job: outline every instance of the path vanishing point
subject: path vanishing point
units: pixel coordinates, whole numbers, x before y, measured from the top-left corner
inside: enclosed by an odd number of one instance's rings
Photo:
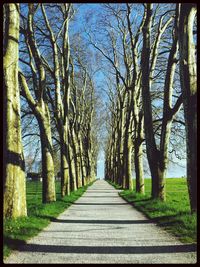
[[[4,262],[7,263],[48,263],[110,263],[148,263],[196,263],[196,249],[194,245],[181,243],[178,239],[148,220],[145,216],[124,200],[118,194],[118,190],[115,189],[104,180],[97,180],[83,195],[54,221],[49,224],[46,228],[35,237],[29,240],[26,245],[20,247],[9,256]]]

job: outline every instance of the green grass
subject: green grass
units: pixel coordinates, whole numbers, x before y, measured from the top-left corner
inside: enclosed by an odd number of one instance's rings
[[[145,196],[134,192],[135,188],[135,180],[133,180],[134,184],[134,191],[125,190],[119,193],[126,200],[134,205],[137,209],[141,211],[149,218],[156,222],[159,226],[164,227],[168,231],[178,237],[182,242],[187,243],[197,243],[197,214],[191,214],[190,211],[189,201],[188,194],[187,183],[185,178],[167,178],[166,181],[166,202],[162,202],[158,200],[153,200],[151,197],[151,179],[145,179]]]
[[[122,186],[119,185],[112,182],[113,181],[108,180],[106,181],[117,189],[122,189]]]
[[[27,207],[28,217],[23,217],[13,220],[10,219],[4,220],[4,228],[3,226],[4,234],[4,245],[3,252],[4,258],[10,254],[13,249],[15,249],[21,245],[26,243],[26,240],[36,235],[54,219],[62,212],[67,208],[85,192],[88,186],[90,186],[93,182],[83,187],[72,193],[68,196],[61,198],[60,189],[60,182],[56,182],[56,189],[57,201],[52,203],[42,204],[42,183],[38,182],[29,181],[27,184]]]

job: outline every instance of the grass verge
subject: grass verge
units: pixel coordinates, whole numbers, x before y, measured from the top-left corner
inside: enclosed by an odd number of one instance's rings
[[[114,187],[116,188],[114,189],[122,189],[122,186],[119,185],[112,182],[113,181],[107,180],[106,180],[108,183]]]
[[[36,235],[53,220],[61,213],[80,197],[93,182],[89,184],[78,189],[77,191],[73,192],[68,196],[61,198],[60,189],[60,182],[56,182],[56,189],[57,201],[52,203],[44,204],[42,202],[42,183],[38,182],[28,181],[27,184],[27,207],[28,217],[22,217],[14,220],[8,219],[4,220],[3,231],[3,237],[4,241],[3,254],[4,258],[10,255],[11,251],[18,248],[21,245],[25,244],[28,239]]]
[[[134,205],[135,208],[141,211],[150,219],[151,219],[166,230],[174,235],[179,238],[180,241],[184,243],[197,243],[197,214],[191,214],[188,195],[187,182],[185,178],[167,178],[166,181],[166,202],[159,201],[151,198],[151,179],[145,179],[145,195],[142,195],[129,190],[125,190],[119,193],[120,197],[121,196],[130,203]],[[135,189],[135,180],[133,180],[134,184]]]

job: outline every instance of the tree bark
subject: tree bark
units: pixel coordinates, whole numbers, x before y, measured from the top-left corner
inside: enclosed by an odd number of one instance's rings
[[[79,139],[79,143],[80,155],[80,161],[81,171],[82,183],[83,187],[86,183],[85,179],[86,175],[86,171],[85,162],[83,154],[83,148],[82,141],[83,140]]]
[[[152,197],[155,198],[159,197],[159,164],[158,166],[159,158],[159,152],[156,146],[153,129],[152,110],[151,104],[150,87],[150,79],[149,81],[150,73],[150,38],[152,19],[152,11],[153,5],[149,3],[146,8],[146,17],[145,22],[143,28],[143,44],[141,64],[142,66],[142,96],[144,115],[144,122],[145,136],[146,142],[147,156],[152,177]]]
[[[56,200],[55,187],[54,164],[53,159],[51,133],[51,124],[50,120],[49,109],[47,101],[46,74],[42,58],[39,51],[36,40],[34,32],[34,24],[33,20],[34,20],[35,7],[33,3],[29,3],[27,27],[27,36],[25,36],[27,41],[27,45],[29,52],[30,60],[30,64],[33,72],[33,67],[32,60],[34,60],[38,75],[38,85],[37,82],[37,78],[34,85],[35,91],[36,100],[34,100],[27,85],[26,80],[22,73],[19,71],[19,75],[22,88],[22,94],[26,99],[29,105],[37,119],[39,125],[40,131],[40,135],[42,154],[42,161],[43,191],[42,195],[43,203],[54,201]],[[36,76],[36,70],[34,70],[35,74]]]
[[[72,177],[72,172],[70,172],[69,151],[69,141],[67,137],[68,135],[69,127],[66,127],[69,125],[68,118],[69,94],[70,96],[69,85],[68,77],[70,73],[64,69],[62,75],[65,81],[64,88],[65,88],[64,92],[68,91],[67,95],[67,99],[65,99],[65,107],[67,107],[67,112],[64,113],[63,103],[61,96],[60,73],[60,67],[58,55],[58,50],[55,36],[49,22],[46,14],[44,5],[42,5],[42,12],[45,19],[46,26],[49,32],[51,44],[52,45],[53,53],[54,71],[52,75],[55,83],[55,106],[56,108],[55,113],[57,121],[57,128],[60,136],[61,144],[61,195],[64,197],[65,194],[70,195],[70,187],[69,180],[71,175]],[[65,52],[68,59],[69,56],[68,46],[65,45],[68,41],[68,16],[67,5],[68,4],[64,5],[65,11],[64,20],[65,18],[67,24],[64,28],[64,41],[63,39],[64,47],[62,48],[67,50]],[[69,67],[69,58],[65,65],[65,69]],[[65,55],[63,55],[63,60],[65,60]]]
[[[21,137],[20,107],[20,98],[18,80],[18,61],[19,53],[18,55],[19,29],[19,8],[20,8],[19,4],[5,4],[6,15],[5,13],[6,20],[5,41],[6,39],[5,52],[3,59],[3,73],[4,77],[3,90],[4,108],[5,108],[3,116],[4,139],[3,139],[4,161],[3,159],[4,181],[3,185],[4,187],[4,204],[3,215],[7,218],[15,218],[27,215],[26,200],[25,171],[25,167]]]
[[[138,122],[137,136],[134,143],[134,150],[135,164],[136,182],[136,192],[143,194],[145,193],[144,179],[143,166],[143,150],[142,146],[143,136],[143,118],[140,118]]]
[[[49,113],[48,104],[43,101],[43,99],[40,99],[40,101],[36,103],[32,96],[30,92],[25,78],[21,71],[19,71],[19,78],[22,89],[22,93],[23,95],[26,99],[34,115],[35,115],[39,125],[40,131],[40,135],[42,154],[42,164],[43,186],[43,194],[42,198],[44,203],[52,201],[55,201],[56,196],[55,191],[55,185],[54,166],[52,148],[52,137],[51,132],[50,117]]]
[[[124,153],[123,151],[124,169],[123,177],[124,185],[123,183],[124,188],[132,190],[132,175],[131,164],[132,146],[132,142],[130,132],[130,125],[132,108],[132,104],[133,96],[132,97],[133,92],[132,91],[128,91],[127,102],[126,104],[127,106],[126,118],[125,123],[124,142]]]
[[[173,87],[175,71],[177,63],[178,41],[178,36],[177,29],[179,18],[179,11],[180,10],[176,9],[176,14],[174,26],[174,34],[173,43],[169,55],[167,68],[165,80],[164,92],[163,111],[163,115],[161,133],[160,146],[159,169],[160,173],[159,188],[159,198],[162,200],[166,200],[165,184],[165,180],[168,163],[168,151],[169,143],[171,132],[171,126],[173,119],[174,115],[179,111],[182,101],[182,97],[180,96],[173,109],[172,106],[172,99]]]
[[[195,4],[189,3],[182,3],[180,12],[179,35],[180,57],[180,67],[181,87],[183,95],[183,101],[184,111],[186,126],[186,135],[187,157],[187,176],[188,186],[190,201],[191,211],[196,213],[197,209],[197,79],[196,64],[195,47],[193,41],[193,28],[194,20],[197,10]]]
[[[48,109],[47,111],[43,113],[43,119],[38,118],[38,121],[40,130],[40,134],[42,153],[42,174],[43,188],[42,199],[43,203],[47,203],[51,202],[56,201],[55,183],[54,168],[53,156],[52,145],[52,140],[50,122],[50,118],[48,113]]]
[[[156,61],[158,52],[158,46],[160,38],[160,34],[164,31],[171,20],[169,19],[163,27],[162,29],[160,24],[159,27],[159,32],[154,46],[151,66],[149,69],[150,47],[151,19],[151,3],[147,7],[147,15],[145,24],[143,30],[143,38],[142,65],[142,94],[144,111],[145,133],[146,142],[147,150],[147,155],[152,177],[152,197],[165,201],[166,197],[165,192],[165,179],[168,162],[168,149],[171,130],[171,125],[173,118],[180,108],[182,101],[182,96],[179,97],[176,103],[172,109],[172,98],[173,86],[175,70],[177,62],[177,58],[176,58],[178,49],[177,36],[177,28],[179,17],[179,13],[178,8],[176,11],[174,25],[173,43],[169,55],[167,69],[165,79],[164,94],[163,115],[161,132],[160,147],[160,151],[156,146],[154,133],[153,131],[152,112],[150,92],[151,83],[153,76],[154,69],[156,65]]]
[[[61,140],[61,196],[63,197],[70,194],[70,190],[69,173],[69,166],[67,157],[67,153],[66,149],[65,142]]]

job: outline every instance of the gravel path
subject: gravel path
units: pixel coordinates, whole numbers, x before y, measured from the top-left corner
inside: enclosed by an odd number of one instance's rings
[[[88,188],[84,195],[80,198],[53,222],[35,237],[29,240],[27,244],[19,248],[19,251],[15,251],[3,262],[8,263],[148,263],[196,263],[196,257],[195,247],[188,244],[183,244],[174,237],[151,222],[143,215],[135,209],[118,195],[118,191],[103,180],[98,180],[92,186]]]

